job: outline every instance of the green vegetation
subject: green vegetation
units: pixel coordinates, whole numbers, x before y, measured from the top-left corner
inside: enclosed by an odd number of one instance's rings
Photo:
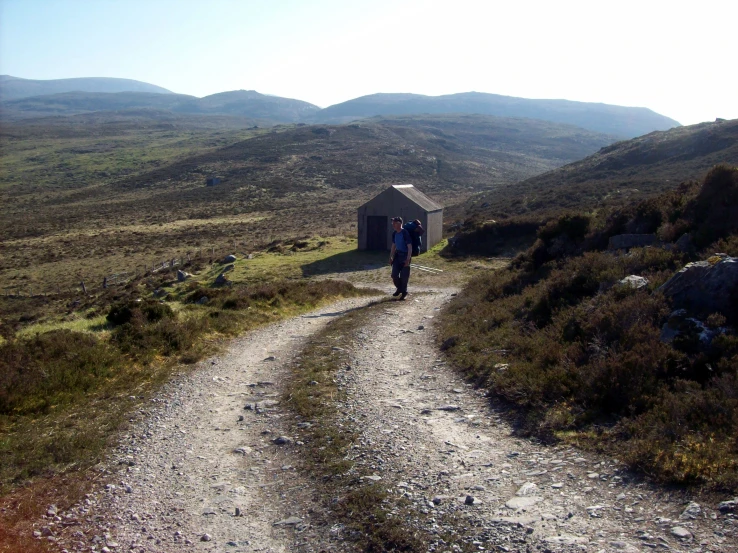
[[[275,282],[259,285],[214,289],[195,283],[183,287],[180,300],[165,304],[150,298],[136,299],[141,290],[132,285],[126,298],[108,308],[107,320],[113,329],[99,333],[53,330],[31,336],[9,336],[0,347],[0,455],[3,459],[0,477],[6,491],[27,479],[42,474],[49,475],[69,467],[83,469],[95,461],[129,409],[185,364],[190,364],[215,351],[220,337],[234,336],[254,327],[311,309],[328,300],[369,294],[345,282],[325,280],[317,282]]]
[[[443,349],[471,380],[519,408],[523,431],[566,440],[588,447],[605,449],[660,480],[732,490],[738,490],[738,337],[733,330],[719,335],[708,346],[700,341],[698,327],[682,328],[683,333],[670,344],[661,340],[662,327],[671,320],[672,305],[656,289],[688,261],[708,258],[716,251],[738,256],[738,169],[719,165],[709,172],[702,183],[687,183],[674,191],[630,207],[596,215],[568,215],[554,218],[538,229],[536,242],[506,269],[477,276],[444,313],[441,332]],[[654,233],[669,242],[689,232],[695,248],[693,253],[658,247],[636,248],[627,253],[605,251],[609,237],[623,233]],[[708,327],[737,326],[738,302],[717,313],[696,313]],[[618,285],[618,281],[631,274],[647,277],[649,286],[639,289]]]

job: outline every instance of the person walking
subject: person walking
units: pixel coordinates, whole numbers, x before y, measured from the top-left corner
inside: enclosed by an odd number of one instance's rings
[[[400,300],[405,300],[408,294],[407,288],[410,275],[410,265],[412,253],[412,239],[409,232],[403,228],[403,219],[395,216],[392,220],[393,231],[392,236],[392,243],[389,262],[392,268],[391,274],[393,282],[396,286],[396,290],[393,296],[400,296]]]

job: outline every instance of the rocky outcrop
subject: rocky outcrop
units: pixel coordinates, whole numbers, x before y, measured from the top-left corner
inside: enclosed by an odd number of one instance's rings
[[[675,274],[665,283],[659,289],[665,296],[673,298],[674,307],[687,309],[692,314],[705,314],[720,312],[727,316],[738,299],[738,258],[731,257],[725,254],[716,254],[707,260],[688,264]]]

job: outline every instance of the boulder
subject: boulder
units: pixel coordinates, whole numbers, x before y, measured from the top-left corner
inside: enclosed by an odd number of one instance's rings
[[[666,296],[672,298],[675,307],[687,309],[693,314],[705,314],[720,312],[727,315],[738,298],[738,258],[731,257],[725,254],[716,254],[707,260],[689,263],[674,275],[658,289]]]
[[[721,502],[718,506],[719,511],[724,514],[738,511],[738,497],[734,498],[734,499]]]
[[[218,276],[215,280],[215,284],[218,285],[223,285],[228,284],[228,280],[225,275],[225,274],[222,273],[218,275]]]
[[[222,270],[223,274],[224,273],[234,270],[235,266],[232,264],[227,264]]]
[[[196,303],[200,305],[204,305],[204,304],[208,303],[209,299],[207,296],[202,296]]]
[[[628,288],[639,289],[643,288],[647,286],[649,281],[645,277],[634,275],[629,275],[623,279],[618,282],[620,287]]]
[[[636,247],[643,247],[656,244],[657,240],[657,236],[654,234],[623,234],[610,237],[608,245],[608,250],[628,249]]]
[[[188,273],[178,269],[177,274],[177,280],[180,282],[185,282],[191,275]]]
[[[223,258],[223,261],[222,261],[224,264],[233,263],[237,260],[237,257],[234,255],[230,254]]]

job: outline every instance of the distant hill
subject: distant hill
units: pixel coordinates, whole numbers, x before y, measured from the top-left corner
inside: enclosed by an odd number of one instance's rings
[[[245,191],[254,186],[277,194],[302,193],[318,189],[362,189],[386,182],[412,182],[448,198],[519,181],[582,157],[615,140],[613,137],[567,125],[521,118],[515,119],[473,115],[378,118],[342,126],[302,125],[265,134],[216,151],[182,160],[174,164],[119,181],[118,186],[129,187],[172,185],[193,174],[216,166],[224,181],[219,190]],[[173,190],[173,199],[182,200],[181,191]],[[198,196],[211,192],[197,190],[192,193]]]
[[[23,98],[0,103],[0,113],[4,119],[9,120],[50,116],[64,116],[107,111],[115,111],[136,108],[147,108],[171,110],[181,104],[198,99],[192,96],[173,94],[165,94],[142,92],[123,92],[113,93],[91,92],[67,92],[63,93]]]
[[[199,98],[190,95],[137,92],[103,93],[95,92],[70,92],[11,100],[0,103],[0,117],[6,120],[16,120],[35,117],[79,115],[88,113],[134,109],[144,109],[169,110],[176,113],[218,115],[227,115],[257,119],[267,124],[296,122],[302,117],[318,111],[318,107],[302,101],[266,95],[253,91],[233,91]]]
[[[597,103],[576,102],[565,100],[537,100],[473,92],[439,96],[428,96],[416,94],[375,94],[361,97],[328,107],[317,113],[311,121],[326,123],[343,123],[359,119],[380,115],[436,114],[441,113],[473,113],[509,117],[524,117],[570,124],[594,131],[628,138],[645,134],[657,130],[666,130],[680,125],[676,121],[645,108],[626,107]]]
[[[239,90],[219,93],[185,102],[175,107],[174,111],[185,113],[199,113],[246,116],[255,118],[272,119],[282,122],[297,122],[318,112],[320,108],[310,103],[299,100],[261,94],[252,90]]]
[[[565,210],[588,211],[609,204],[619,204],[625,201],[642,199],[672,189],[685,180],[699,179],[713,166],[720,163],[738,165],[738,119],[680,127],[662,132],[655,132],[633,139],[612,144],[583,159],[508,187],[473,196],[464,207],[467,214],[479,220],[513,215],[536,214]]]
[[[0,75],[0,101],[29,97],[70,92],[103,92],[107,93],[126,92],[140,92],[166,94],[171,94],[171,91],[155,85],[139,81],[129,79],[96,77],[90,78],[77,78],[46,80],[40,80],[24,79],[7,75]]]

